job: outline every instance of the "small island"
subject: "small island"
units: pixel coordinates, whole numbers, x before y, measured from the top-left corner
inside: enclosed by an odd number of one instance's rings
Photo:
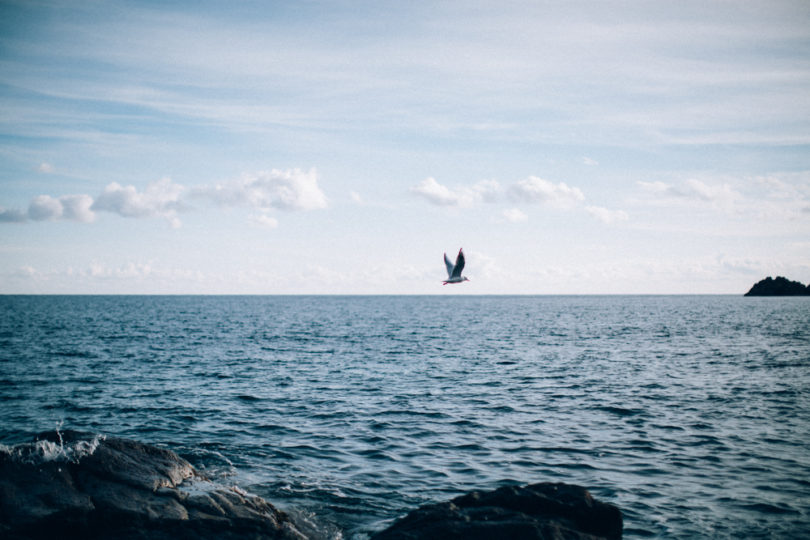
[[[789,280],[783,276],[778,276],[774,279],[769,276],[755,284],[744,296],[806,296],[810,295],[810,285],[806,286],[799,282]]]

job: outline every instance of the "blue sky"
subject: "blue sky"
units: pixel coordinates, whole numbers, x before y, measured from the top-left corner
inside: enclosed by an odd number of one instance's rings
[[[0,1],[0,293],[420,293],[457,294],[742,293],[767,274],[810,282],[810,4],[801,1],[679,2],[68,2]],[[444,288],[442,254],[464,246],[470,283]]]

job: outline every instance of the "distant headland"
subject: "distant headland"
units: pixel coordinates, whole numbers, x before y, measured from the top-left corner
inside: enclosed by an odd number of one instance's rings
[[[789,280],[783,276],[778,276],[774,279],[769,276],[755,284],[752,287],[744,296],[806,296],[810,295],[810,284],[806,286],[799,282]]]

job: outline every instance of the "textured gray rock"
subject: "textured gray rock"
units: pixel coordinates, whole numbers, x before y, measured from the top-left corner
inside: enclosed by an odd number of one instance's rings
[[[541,483],[522,487],[508,486],[487,492],[474,491],[446,502],[423,506],[411,512],[385,530],[372,536],[372,540],[450,540],[527,539],[581,540],[602,538],[619,539],[622,535],[622,514],[616,506],[594,500],[588,491],[579,486],[557,483]]]
[[[0,538],[35,538],[198,539],[271,539],[300,540],[304,538],[287,516],[259,497],[250,496],[240,490],[213,485],[197,474],[189,463],[171,451],[133,441],[109,437],[94,437],[71,431],[42,434],[37,442],[4,449],[0,454]]]
[[[297,527],[288,516],[262,499],[235,488],[227,489],[202,478],[187,461],[170,451],[134,441],[67,431],[42,434],[35,443],[10,447],[0,445],[0,538],[16,540],[38,538],[187,540],[196,539],[304,540],[304,531],[323,537],[305,523]],[[372,540],[436,539],[448,540],[507,539],[620,539],[622,534],[622,515],[617,507],[594,500],[585,488],[564,484],[543,483],[520,487],[508,486],[486,492],[475,491],[446,502],[422,506],[373,536]]]

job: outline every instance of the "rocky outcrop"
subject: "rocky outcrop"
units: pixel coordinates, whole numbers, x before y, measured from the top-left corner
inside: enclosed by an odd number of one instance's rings
[[[475,491],[446,502],[427,505],[409,513],[387,529],[373,536],[371,540],[462,540],[515,539],[594,540],[598,538],[619,539],[622,534],[622,514],[616,506],[594,500],[588,491],[581,487],[558,483],[542,483],[522,487],[508,486],[487,492]]]
[[[770,277],[762,280],[755,284],[744,296],[803,296],[810,295],[810,285],[806,286],[799,282],[789,280],[781,276],[777,276],[775,279]]]
[[[0,537],[12,539],[34,538],[187,539],[269,539],[300,540],[305,538],[284,514],[259,497],[251,496],[240,490],[216,485],[197,474],[189,463],[171,451],[133,441],[111,437],[94,437],[71,431],[42,434],[34,444],[3,447],[0,453]]]
[[[44,538],[181,540],[204,539],[303,540],[312,529],[294,524],[288,516],[264,500],[237,489],[214,484],[198,474],[190,464],[172,451],[124,439],[58,431],[41,435],[35,443],[0,447],[0,538],[15,540]],[[506,539],[619,539],[622,533],[622,515],[617,507],[594,500],[585,488],[564,484],[541,483],[522,487],[508,486],[486,492],[475,491],[447,502],[422,506],[373,536],[371,540],[438,539],[447,540]]]

